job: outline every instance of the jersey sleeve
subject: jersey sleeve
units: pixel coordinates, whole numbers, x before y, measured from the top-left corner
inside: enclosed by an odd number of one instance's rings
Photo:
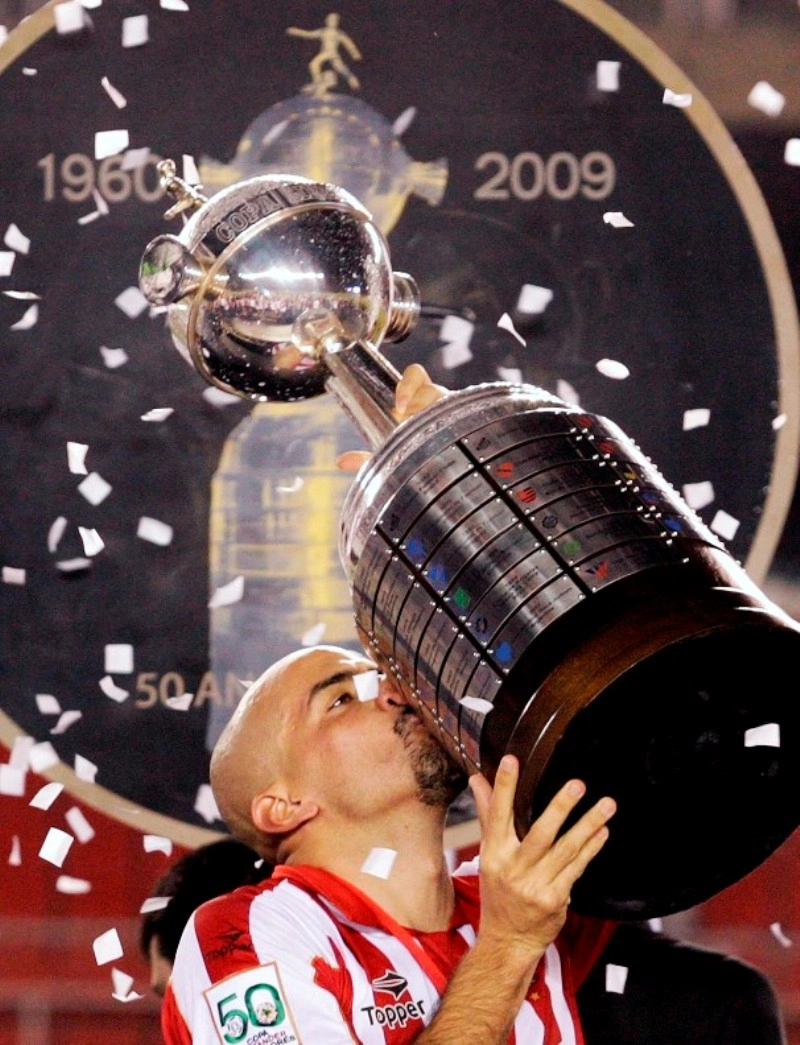
[[[343,962],[338,961],[324,916],[315,911],[316,919],[298,917],[296,895],[287,905],[285,888],[256,893],[253,889],[242,890],[204,905],[192,916],[181,938],[162,1014],[162,1028],[167,1045],[255,1045],[276,1041],[298,1045],[324,1041],[328,1045],[351,1045],[356,1040],[348,1018],[353,991]]]

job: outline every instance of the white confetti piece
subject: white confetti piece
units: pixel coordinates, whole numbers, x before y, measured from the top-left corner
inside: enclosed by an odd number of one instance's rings
[[[149,147],[143,147],[139,148],[125,150],[121,164],[122,171],[134,171],[143,168],[149,161],[151,153]]]
[[[7,566],[2,566],[2,579],[3,583],[15,585],[25,585],[27,576],[25,568]]]
[[[56,782],[50,782],[39,789],[29,803],[30,806],[42,810],[48,810],[52,805],[63,790],[63,784]]]
[[[4,237],[4,243],[9,249],[21,254],[28,254],[30,247],[30,239],[22,233],[15,223],[9,225]]]
[[[148,307],[148,302],[139,288],[134,286],[130,286],[120,293],[114,300],[114,304],[130,318],[136,318],[144,312]]]
[[[173,541],[173,528],[168,524],[150,517],[143,516],[139,518],[137,529],[137,537],[160,546],[167,546]]]
[[[155,852],[161,852],[168,856],[172,855],[173,846],[172,841],[165,837],[146,833],[143,837],[143,845],[144,851],[148,853]]]
[[[194,693],[185,693],[167,698],[166,704],[170,709],[178,711],[187,711],[191,706],[194,697]]]
[[[174,408],[168,407],[164,407],[162,408],[154,408],[141,415],[140,420],[148,422],[162,422],[172,415]]]
[[[685,500],[690,507],[696,510],[699,510],[714,502],[715,494],[713,485],[711,481],[706,481],[684,484],[682,488],[682,493]]]
[[[38,321],[38,305],[34,304],[30,306],[19,320],[8,329],[12,330],[26,330],[35,326]]]
[[[51,735],[62,735],[75,723],[83,717],[83,713],[79,710],[66,710],[60,716],[55,726],[49,731]]]
[[[16,259],[16,254],[11,251],[0,251],[0,277],[10,276]]]
[[[497,327],[507,331],[512,334],[523,347],[527,347],[527,342],[517,331],[511,318],[507,313],[503,313],[497,323]]]
[[[725,540],[729,541],[734,538],[740,525],[739,521],[724,511],[719,509],[716,513],[710,525],[712,530]]]
[[[68,521],[65,517],[60,516],[52,523],[48,532],[47,541],[48,550],[52,553],[55,552],[66,529]]]
[[[659,933],[663,932],[663,920],[659,917],[648,919],[647,923],[652,932]]]
[[[517,311],[523,313],[531,315],[537,315],[544,312],[553,299],[554,293],[551,289],[532,284],[524,284],[521,288],[516,307]]]
[[[148,24],[149,20],[147,15],[136,15],[127,17],[122,20],[122,36],[121,40],[123,48],[129,48],[143,45],[148,42],[149,36],[149,29]]]
[[[60,875],[57,879],[55,885],[56,891],[65,895],[83,895],[88,894],[92,888],[90,881],[66,875]]]
[[[580,406],[580,396],[576,389],[567,381],[563,379],[558,379],[556,385],[556,392],[557,396],[566,402],[576,406]]]
[[[604,376],[614,380],[624,380],[630,376],[630,372],[627,366],[620,361],[606,358],[603,358],[596,363],[596,370]]]
[[[8,36],[8,31],[6,26],[0,24],[0,46],[7,40]]]
[[[304,480],[299,476],[295,476],[290,484],[278,485],[275,487],[276,491],[280,493],[291,494],[296,493],[303,489],[304,485]]]
[[[168,905],[172,898],[168,896],[154,896],[146,899],[140,907],[139,914],[144,915],[165,909]]]
[[[93,949],[96,962],[99,966],[118,959],[122,957],[124,953],[120,939],[116,929],[112,928],[99,936],[93,942]]]
[[[71,807],[65,815],[65,819],[67,823],[74,835],[80,843],[85,844],[95,837],[95,831],[80,808],[76,807]]]
[[[85,225],[90,223],[96,220],[101,216],[99,211],[97,210],[82,216],[78,220],[78,225]]]
[[[103,502],[110,493],[112,489],[111,485],[97,473],[93,472],[88,475],[77,487],[78,490],[91,505],[96,506]]]
[[[687,108],[691,106],[693,101],[693,97],[691,93],[678,93],[674,92],[668,88],[665,88],[663,98],[663,104],[673,106],[679,108]]]
[[[38,74],[38,69],[31,67],[23,67],[21,71],[23,75],[28,76],[34,76]]]
[[[243,597],[244,591],[244,576],[238,576],[233,580],[217,588],[212,595],[208,603],[208,608],[215,608],[233,604],[240,601]]]
[[[779,922],[774,922],[770,924],[770,931],[774,937],[783,947],[788,948],[793,946],[793,942],[784,932]]]
[[[61,867],[74,841],[73,837],[67,833],[57,828],[50,828],[40,849],[38,854],[41,858],[57,867]]]
[[[634,223],[629,220],[622,212],[618,211],[614,212],[605,212],[603,215],[603,222],[617,228],[625,228],[634,227]]]
[[[111,973],[113,990],[112,997],[121,1002],[126,1002],[140,998],[142,996],[131,991],[135,980],[130,975],[116,968],[112,968]]]
[[[523,379],[523,375],[521,369],[517,368],[497,366],[497,374],[500,380],[513,384],[522,383]]]
[[[359,701],[364,702],[375,700],[379,696],[380,686],[380,676],[378,671],[373,669],[353,675],[353,681],[357,696]]]
[[[21,866],[22,862],[21,846],[19,836],[13,835],[11,848],[7,862],[9,866]]]
[[[105,546],[104,542],[96,529],[79,526],[78,529],[82,541],[85,554],[91,557],[97,555]]]
[[[747,100],[749,105],[772,117],[780,115],[785,105],[786,98],[768,82],[763,80],[757,82],[749,92]]]
[[[93,784],[99,767],[80,754],[74,755],[74,771],[79,780]]]
[[[396,119],[393,124],[393,131],[396,137],[400,137],[409,127],[417,115],[417,108],[412,106],[405,109]]]
[[[30,769],[37,774],[41,774],[58,763],[59,759],[55,750],[49,741],[44,741],[39,743],[35,743],[30,749],[28,757]]]
[[[101,85],[117,108],[121,109],[127,106],[127,100],[122,93],[113,86],[106,75],[101,78]]]
[[[67,0],[67,2],[61,2],[56,5],[53,12],[54,16],[55,27],[58,34],[65,35],[81,31],[86,23],[86,16],[80,0]]]
[[[210,785],[206,784],[201,784],[198,788],[193,809],[209,824],[221,818]]]
[[[106,644],[104,651],[104,667],[106,672],[110,674],[131,674],[134,669],[134,650],[132,645],[125,643]]]
[[[89,448],[88,444],[69,441],[67,443],[67,455],[69,471],[73,474],[88,475],[88,470],[85,463],[85,458]]]
[[[323,639],[326,629],[326,625],[323,621],[314,625],[303,634],[301,638],[301,646],[314,646],[319,644]]]
[[[104,364],[109,369],[116,369],[128,362],[129,357],[126,351],[120,348],[113,349],[102,345],[99,350],[103,358]]]
[[[3,295],[16,300],[41,300],[41,296],[32,292],[7,290],[3,290]]]
[[[444,343],[442,349],[442,363],[445,369],[454,369],[473,359],[469,344],[474,331],[474,324],[468,320],[456,315],[448,315],[442,323],[438,339]]]
[[[107,675],[100,679],[99,684],[100,688],[105,695],[111,699],[119,703],[123,702],[129,695],[129,691],[119,687],[109,675]]]
[[[0,795],[4,795],[10,797],[23,797],[25,793],[26,781],[26,773],[24,769],[6,764],[0,764]]]
[[[493,710],[493,704],[489,701],[479,698],[472,697],[468,695],[461,699],[459,703],[464,707],[479,714],[485,715]]]
[[[624,994],[628,972],[628,968],[624,966],[608,963],[605,968],[605,988],[608,993]]]
[[[389,878],[398,853],[392,849],[380,847],[372,848],[360,869],[362,872],[385,880]]]
[[[34,738],[29,736],[19,736],[14,739],[8,764],[12,767],[23,771],[28,769],[29,763],[30,752],[35,744]]]
[[[597,62],[596,71],[596,81],[598,90],[605,92],[613,92],[619,90],[619,74],[621,63],[618,61],[602,60]]]
[[[776,416],[773,420],[771,424],[772,429],[776,431],[780,430],[786,423],[788,419],[787,414],[783,413]]]
[[[787,140],[784,150],[784,161],[787,165],[800,166],[800,138],[792,138]]]
[[[93,189],[92,192],[97,210],[101,215],[107,215],[109,212],[109,206],[105,199],[99,192],[97,189]]]
[[[780,727],[778,723],[765,723],[759,726],[750,728],[745,731],[744,738],[744,743],[745,747],[760,747],[764,746],[773,747],[780,747]]]
[[[709,408],[695,408],[684,411],[682,427],[685,432],[696,428],[708,426],[710,419],[711,413]]]
[[[237,403],[241,405],[241,398],[235,394],[226,392],[213,386],[207,386],[202,393],[202,398],[211,405],[219,408],[232,405]]]
[[[95,134],[94,154],[97,161],[123,152],[129,145],[129,132],[125,129],[113,129],[115,130],[100,131]]]
[[[74,572],[91,567],[92,563],[90,559],[82,558],[74,558],[67,560],[62,560],[56,563],[56,567],[61,571],[67,573]]]
[[[60,714],[62,709],[59,702],[55,696],[50,694],[36,694],[35,699],[37,710],[42,714],[47,714],[51,715]]]
[[[201,181],[200,175],[195,161],[193,156],[188,154],[182,154],[183,177],[186,182],[192,185],[199,185]],[[266,138],[262,142],[262,149],[267,143]]]

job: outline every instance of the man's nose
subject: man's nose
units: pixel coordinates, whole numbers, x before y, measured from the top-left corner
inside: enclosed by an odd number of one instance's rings
[[[391,675],[380,675],[377,703],[383,710],[391,710],[403,707],[409,706],[410,703],[402,693],[397,683]]]

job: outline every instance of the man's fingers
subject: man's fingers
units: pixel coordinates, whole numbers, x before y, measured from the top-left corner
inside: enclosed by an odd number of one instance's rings
[[[514,800],[519,770],[517,758],[506,755],[501,759],[496,773],[493,787],[481,776],[471,777],[470,782],[475,797],[485,845],[489,847],[505,840],[511,835],[516,843],[516,836],[514,832]],[[476,792],[476,784],[480,791]]]
[[[555,797],[543,814],[532,826],[523,842],[523,852],[532,861],[539,858],[543,847],[549,848],[554,874],[576,861],[580,863],[584,847],[592,848],[596,842],[596,837],[601,836],[605,842],[604,828],[616,811],[616,804],[611,798],[605,797],[596,802],[569,830],[555,840],[559,830],[579,799],[578,789],[567,784]],[[593,850],[581,867],[579,874],[594,854]],[[579,784],[582,782],[574,781],[569,784]]]
[[[366,451],[347,451],[338,457],[336,463],[338,468],[343,471],[355,473],[361,468],[363,464],[371,458],[372,454]]]
[[[413,363],[406,368],[397,386],[395,397],[395,416],[398,421],[417,413],[436,402],[447,394],[447,390],[442,386],[433,383],[426,370],[419,364]]]

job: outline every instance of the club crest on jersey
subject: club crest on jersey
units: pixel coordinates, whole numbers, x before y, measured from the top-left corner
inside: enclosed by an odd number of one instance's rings
[[[231,976],[211,986],[204,993],[219,1041],[225,1045],[302,1045],[301,1041],[283,990],[276,963],[269,963]]]

